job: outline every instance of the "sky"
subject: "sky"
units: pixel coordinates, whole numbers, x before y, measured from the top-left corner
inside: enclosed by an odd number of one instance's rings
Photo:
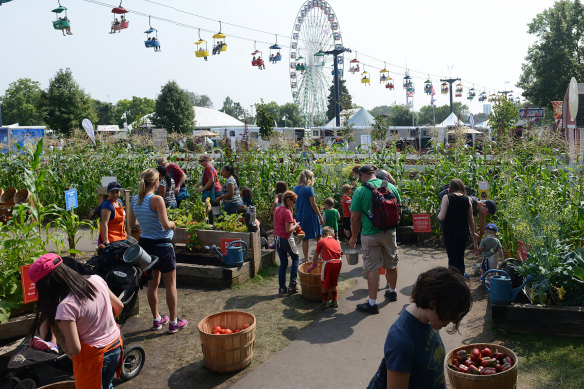
[[[73,35],[65,37],[51,26],[56,15],[50,11],[58,6],[57,0],[14,0],[0,7],[0,29],[4,37],[0,73],[0,95],[14,81],[22,77],[38,81],[44,89],[59,69],[69,67],[80,86],[95,99],[114,103],[121,99],[137,96],[155,99],[164,83],[174,79],[182,88],[211,97],[216,109],[220,109],[227,95],[248,110],[261,99],[282,104],[292,101],[288,62],[290,39],[296,16],[306,1],[260,0],[222,0],[210,1],[176,0],[124,0],[123,5],[129,12],[130,27],[119,34],[108,34],[113,17],[110,9],[119,5],[119,0],[61,0],[61,4],[67,7]],[[354,51],[346,57],[345,78],[354,103],[367,109],[381,105],[404,104],[406,97],[401,85],[405,67],[409,68],[416,86],[414,109],[429,104],[431,98],[422,92],[424,80],[430,75],[437,93],[437,105],[448,104],[448,97],[439,94],[439,77],[460,77],[465,88],[463,101],[473,113],[482,112],[483,103],[466,101],[467,88],[474,85],[478,93],[512,89],[516,97],[521,92],[516,86],[527,51],[536,39],[527,33],[528,25],[537,14],[553,5],[553,0],[412,0],[408,1],[388,0],[330,0],[329,4],[337,16],[344,46]],[[194,55],[199,27],[203,39],[211,41],[211,35],[219,30],[218,20],[222,21],[222,31],[227,37],[228,50],[206,62]],[[269,45],[275,42],[277,33],[284,59],[275,65],[266,62],[266,69],[261,71],[251,65],[251,53],[255,47],[267,54]],[[361,84],[359,76],[348,73],[348,62],[355,52],[372,76],[371,86]],[[140,15],[152,15],[151,26],[157,29],[162,50],[158,53],[144,47],[145,32],[149,27],[148,17]],[[384,60],[396,84],[396,89],[390,92],[379,83],[379,69],[384,67]]]

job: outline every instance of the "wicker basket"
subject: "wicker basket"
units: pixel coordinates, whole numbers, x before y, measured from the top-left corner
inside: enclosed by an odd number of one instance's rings
[[[255,337],[256,321],[254,315],[240,311],[224,311],[208,316],[200,321],[198,326],[204,360],[206,367],[213,372],[222,373],[226,373],[238,371],[244,369],[251,363],[253,356],[253,348]],[[234,333],[226,335],[212,335],[213,328],[218,325],[224,328],[230,328],[232,329],[243,328],[244,324],[249,324],[249,327],[238,333]]]
[[[499,352],[504,353],[511,358],[514,362],[513,366],[508,370],[492,375],[477,375],[458,372],[446,367],[448,377],[453,388],[458,389],[512,389],[516,388],[517,381],[518,361],[516,354],[508,348],[500,345],[478,343],[480,344],[472,344],[456,348],[447,354],[446,361],[448,363],[458,351],[463,349],[468,351],[477,348],[481,350],[486,347],[489,347],[493,353]]]
[[[300,283],[301,287],[301,293],[304,298],[308,300],[315,301],[322,301],[321,273],[322,262],[318,262],[318,266],[309,273],[307,272],[308,268],[312,265],[312,262],[308,262],[299,266],[298,273]]]
[[[8,188],[1,194],[0,199],[0,203],[4,204],[13,203],[13,200],[15,195],[17,191],[15,188]]]
[[[39,389],[75,389],[75,381],[63,381],[59,382],[40,387]]]

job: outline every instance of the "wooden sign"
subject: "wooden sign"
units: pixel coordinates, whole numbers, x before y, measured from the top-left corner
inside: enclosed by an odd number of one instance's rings
[[[28,272],[32,264],[27,265],[20,266],[21,278],[21,282],[23,295],[23,299],[25,304],[31,302],[38,301],[38,296],[36,292],[36,287],[34,282],[32,282],[28,276]]]
[[[431,232],[431,223],[430,214],[414,214],[412,215],[413,221],[413,226],[414,232]]]
[[[227,255],[227,251],[228,247],[231,242],[240,240],[242,239],[236,238],[221,238],[221,251],[222,255]],[[239,243],[233,246],[237,247],[241,247],[241,244]]]
[[[478,196],[479,200],[485,200],[489,199],[489,195],[488,182],[484,181],[479,181],[478,184]]]

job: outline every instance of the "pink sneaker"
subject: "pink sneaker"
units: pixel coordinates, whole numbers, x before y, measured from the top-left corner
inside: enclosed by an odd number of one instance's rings
[[[177,320],[177,323],[175,324],[171,322],[170,321],[169,326],[168,333],[175,333],[184,328],[187,327],[188,323],[189,322],[185,319],[181,319],[183,320]]]
[[[163,325],[167,324],[169,321],[169,317],[167,316],[162,316],[160,320],[153,320],[153,325],[151,329],[154,330],[159,330],[161,329]]]

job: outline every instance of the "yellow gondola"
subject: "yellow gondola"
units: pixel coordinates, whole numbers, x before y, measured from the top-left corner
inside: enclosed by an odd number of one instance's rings
[[[369,85],[370,83],[370,79],[369,72],[368,72],[364,70],[361,74],[361,83],[366,84],[364,85]]]
[[[207,58],[209,55],[207,44],[208,43],[204,40],[200,40],[194,43],[198,46],[197,47],[195,54],[197,58]]]
[[[219,22],[220,24],[220,28],[219,32],[213,35],[213,50],[212,54],[215,55],[215,54],[219,54],[222,52],[227,51],[226,36],[226,35],[221,32],[221,22]]]
[[[390,79],[389,72],[385,67],[381,70],[380,71],[380,83],[386,82]]]

